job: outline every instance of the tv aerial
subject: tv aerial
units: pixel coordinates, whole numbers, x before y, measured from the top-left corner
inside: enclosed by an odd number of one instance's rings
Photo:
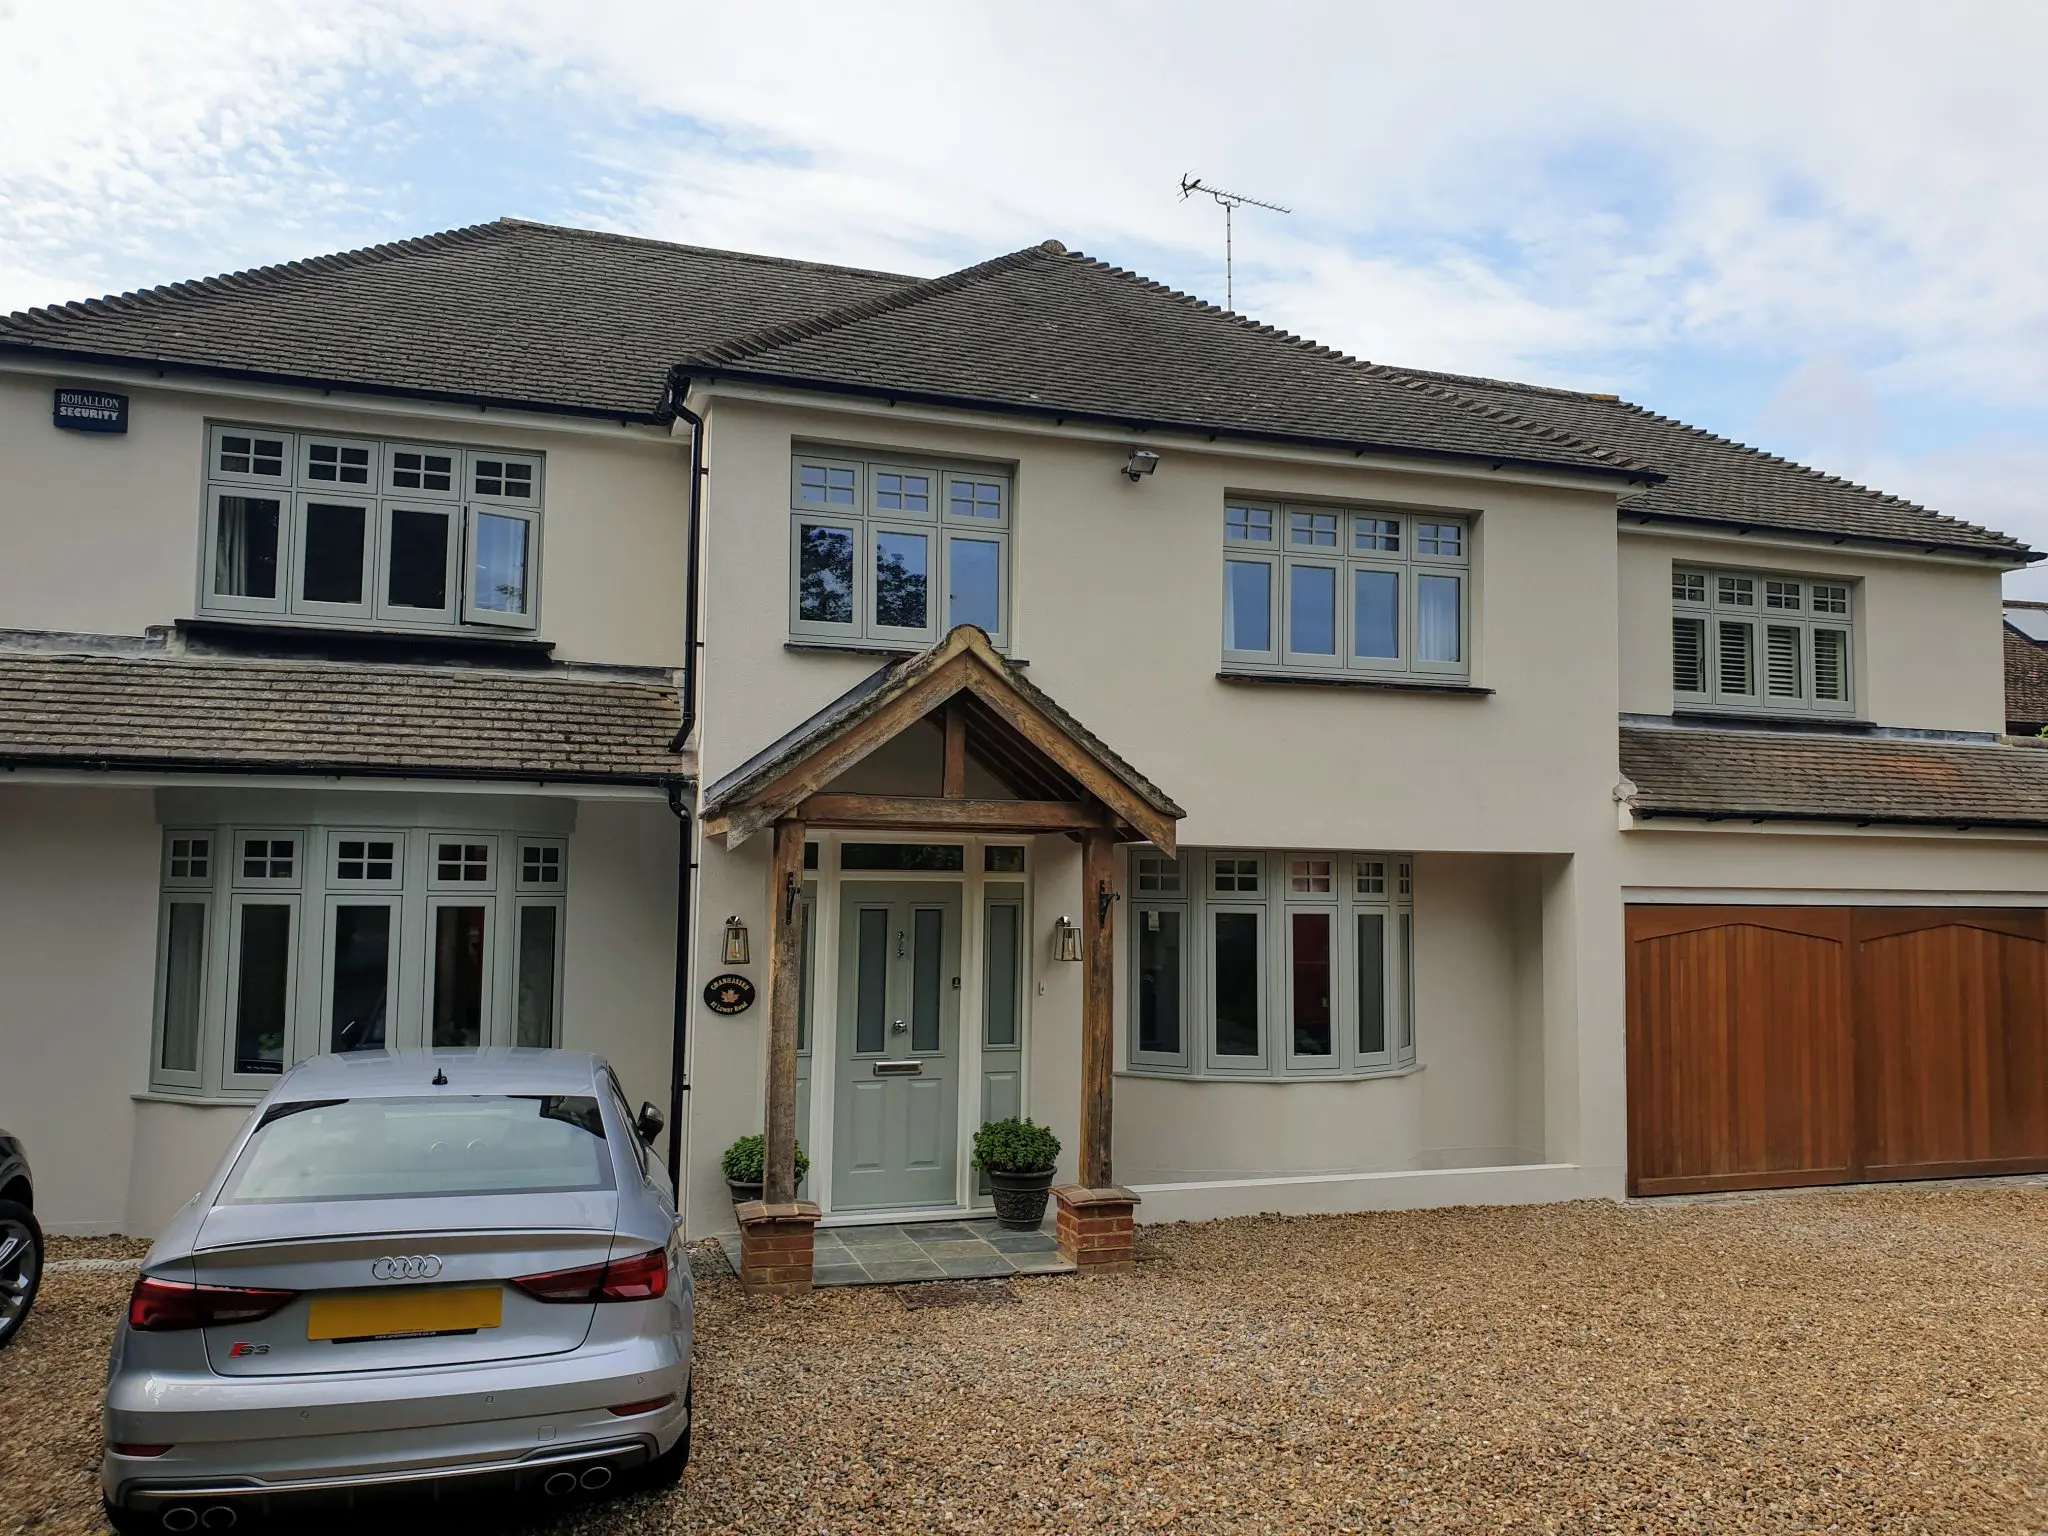
[[[1224,210],[1226,227],[1226,308],[1234,309],[1234,273],[1233,226],[1234,212],[1239,207],[1250,206],[1282,214],[1291,214],[1292,209],[1274,203],[1207,185],[1191,174],[1184,174],[1180,184],[1180,199],[1185,200],[1197,193],[1207,194]]]

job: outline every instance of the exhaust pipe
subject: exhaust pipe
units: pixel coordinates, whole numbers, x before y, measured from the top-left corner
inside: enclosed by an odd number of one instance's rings
[[[550,1475],[543,1484],[543,1491],[550,1496],[561,1497],[575,1492],[579,1486],[577,1476],[573,1471],[563,1470]]]
[[[189,1506],[175,1505],[165,1509],[161,1517],[161,1523],[167,1531],[182,1533],[194,1530],[199,1524],[199,1512]]]
[[[600,1490],[609,1485],[613,1478],[612,1470],[608,1465],[598,1464],[590,1467],[583,1472],[579,1480],[581,1488],[586,1491],[593,1492]]]
[[[223,1504],[213,1506],[204,1511],[201,1517],[201,1525],[208,1530],[224,1531],[231,1529],[237,1522],[237,1513],[233,1506]]]

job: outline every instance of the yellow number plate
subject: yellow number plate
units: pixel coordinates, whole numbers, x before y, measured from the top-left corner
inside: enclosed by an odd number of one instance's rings
[[[502,1321],[502,1289],[481,1290],[426,1289],[384,1294],[360,1294],[317,1298],[311,1303],[307,1334],[309,1340],[372,1339],[479,1330],[498,1327]]]

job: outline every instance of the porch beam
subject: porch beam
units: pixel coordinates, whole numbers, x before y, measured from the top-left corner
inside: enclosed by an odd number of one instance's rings
[[[1094,802],[1012,801],[838,793],[817,793],[802,801],[795,811],[808,824],[815,827],[1013,833],[1112,831],[1113,816]]]
[[[1090,1190],[1107,1190],[1114,1186],[1111,1162],[1111,1122],[1113,1079],[1113,1016],[1114,903],[1103,898],[1114,891],[1114,835],[1106,829],[1096,828],[1083,833],[1081,897],[1083,962],[1080,1184]]]
[[[944,747],[942,793],[947,799],[960,800],[965,798],[966,734],[966,718],[958,696],[948,701],[944,710]]]
[[[797,1054],[801,969],[801,921],[797,893],[801,892],[806,826],[802,820],[786,819],[775,822],[769,888],[770,950],[763,1202],[770,1206],[789,1205],[796,1200],[795,1150],[796,1146]]]

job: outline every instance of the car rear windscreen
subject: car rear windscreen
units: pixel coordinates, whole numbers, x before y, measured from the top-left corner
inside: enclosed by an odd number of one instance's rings
[[[611,1159],[596,1098],[589,1096],[461,1097],[457,1098],[381,1098],[277,1104],[270,1109],[238,1159],[220,1196],[220,1204],[237,1204],[602,1190],[613,1188]]]

